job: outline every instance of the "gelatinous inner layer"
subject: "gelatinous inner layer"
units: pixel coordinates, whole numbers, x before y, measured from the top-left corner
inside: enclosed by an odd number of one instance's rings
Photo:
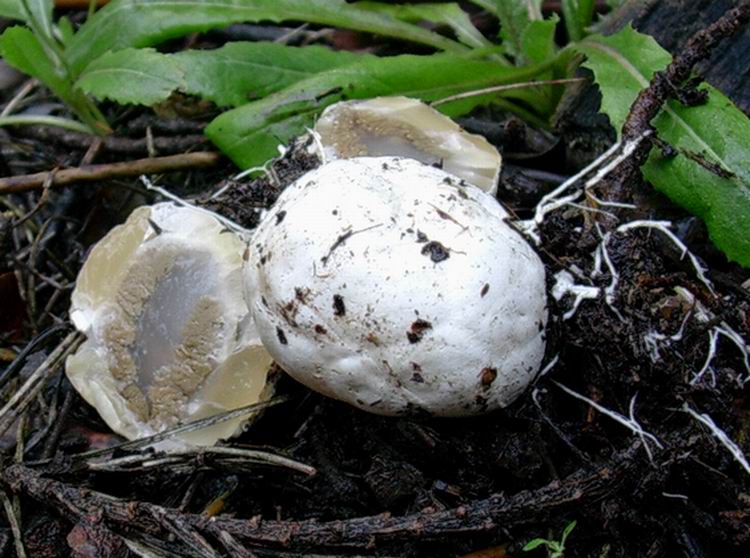
[[[208,252],[186,250],[184,246],[164,244],[144,247],[142,256],[130,268],[117,295],[115,311],[104,332],[105,342],[110,348],[110,363],[113,376],[121,382],[123,395],[140,419],[157,427],[173,424],[183,416],[186,404],[212,371],[214,364],[212,356],[221,346],[224,327],[221,305],[217,297],[219,286],[210,271],[216,264]]]

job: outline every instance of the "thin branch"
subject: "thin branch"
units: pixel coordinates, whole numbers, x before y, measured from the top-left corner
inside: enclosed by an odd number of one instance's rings
[[[4,116],[0,117],[0,127],[7,126],[34,125],[54,126],[76,132],[91,134],[92,132],[90,127],[77,121],[65,118],[50,116],[17,115],[19,116]]]
[[[210,152],[196,152],[183,154],[149,158],[107,164],[89,165],[76,168],[62,169],[54,171],[53,187],[66,185],[77,182],[97,181],[111,178],[141,175],[213,166],[218,163],[221,157],[218,153]],[[0,178],[0,195],[26,191],[41,188],[50,175],[50,172],[41,172],[36,174]]]

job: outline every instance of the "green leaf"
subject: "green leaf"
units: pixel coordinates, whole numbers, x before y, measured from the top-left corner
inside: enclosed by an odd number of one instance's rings
[[[22,5],[20,0],[0,0],[0,17],[11,19],[22,20],[26,20],[26,12]]]
[[[42,34],[46,37],[52,39],[53,37],[53,22],[52,15],[54,6],[52,0],[20,0],[23,10],[27,15],[26,19],[31,25],[34,30]]]
[[[567,539],[576,526],[578,521],[574,520],[569,523],[565,527],[561,536],[561,546],[564,546],[564,544]]]
[[[642,170],[646,179],[677,203],[703,219],[714,242],[731,260],[750,268],[750,158],[747,153],[750,142],[750,120],[725,96],[714,87],[707,87],[709,98],[708,104],[688,109],[673,101],[668,102],[668,109],[654,120],[659,136],[681,151],[679,155],[669,158],[654,149]],[[697,155],[733,174],[727,178],[719,176],[691,159],[689,155]]]
[[[63,47],[69,43],[72,39],[75,34],[75,31],[73,25],[68,17],[63,16],[58,19],[57,28],[58,33],[58,37]]]
[[[590,26],[592,22],[594,13],[594,0],[562,0],[562,11],[565,24],[568,34],[569,41],[580,41],[586,34],[586,28]]]
[[[336,51],[320,46],[294,47],[268,42],[234,42],[213,50],[189,50],[173,54],[163,54],[150,49],[130,49],[106,54],[87,66],[77,83],[83,90],[97,98],[107,98],[123,104],[129,103],[151,105],[165,100],[175,91],[195,95],[212,101],[220,106],[239,106],[253,99],[261,98],[319,72],[350,63],[367,56],[343,51]],[[138,87],[130,87],[134,80],[138,80]]]
[[[368,0],[355,3],[356,8],[387,14],[399,20],[409,23],[416,24],[426,21],[450,27],[455,33],[458,40],[468,46],[475,48],[487,47],[491,44],[472,23],[467,13],[462,10],[458,4],[454,3],[393,4],[387,4]]]
[[[541,20],[541,0],[471,0],[496,15],[500,21],[500,37],[507,53],[515,58],[517,65],[525,61],[523,50],[523,35],[530,22]]]
[[[429,100],[439,99],[453,94],[499,84],[528,80],[539,72],[540,68],[514,69],[491,62],[473,60],[445,53],[428,56],[405,55],[386,58],[369,58],[315,75],[265,98],[220,115],[205,129],[209,138],[241,167],[257,166],[276,154],[276,146],[287,141],[313,124],[315,115],[331,103],[344,99],[368,98],[385,95],[402,95]],[[440,106],[440,109],[455,115],[468,111],[481,101],[473,98],[460,102]],[[523,90],[508,91],[509,95],[525,95]]]
[[[359,9],[343,0],[158,0],[114,0],[100,10],[84,24],[71,42],[67,51],[68,60],[74,72],[80,72],[92,61],[107,52],[133,47],[146,47],[193,32],[201,32],[239,22],[269,22],[296,21],[353,29],[425,44],[440,50],[460,52],[467,50],[463,45],[417,26],[400,21],[390,16]]]
[[[557,52],[557,47],[554,40],[555,36],[556,27],[559,21],[558,15],[553,15],[550,19],[544,20],[531,21],[524,30],[521,37],[521,51],[525,60],[532,63],[542,63],[555,57]]]
[[[185,89],[186,81],[182,65],[172,56],[159,53],[152,49],[127,49],[112,53],[107,53],[87,66],[77,83],[82,90],[99,99],[109,99],[122,104],[139,104],[152,105],[165,100],[175,91]]]
[[[103,117],[87,97],[78,89],[72,86],[64,69],[54,64],[50,59],[46,50],[35,34],[26,27],[15,26],[5,30],[0,39],[0,54],[10,65],[25,73],[42,81],[50,90],[73,110],[74,110],[81,120],[97,132],[105,132],[109,130]]]
[[[549,541],[540,538],[536,538],[528,542],[522,549],[524,551],[530,551],[535,549],[541,546],[549,546]]]
[[[688,108],[671,99],[654,121],[659,137],[677,149],[679,154],[667,158],[654,148],[642,170],[645,178],[676,203],[705,220],[713,242],[732,260],[750,268],[750,157],[746,154],[750,141],[750,120],[720,92],[711,86],[704,86],[709,95],[707,104]],[[611,37],[591,36],[575,47],[589,57],[585,65],[593,70],[603,96],[602,107],[619,133],[632,103],[656,71],[664,68],[672,57],[650,37],[627,27]],[[695,161],[695,157],[702,158],[719,169],[719,175]]]
[[[49,59],[42,44],[30,29],[20,26],[7,28],[0,38],[0,52],[8,64],[25,73],[40,80],[58,96],[67,103],[72,94],[70,85],[63,74],[53,64]]]

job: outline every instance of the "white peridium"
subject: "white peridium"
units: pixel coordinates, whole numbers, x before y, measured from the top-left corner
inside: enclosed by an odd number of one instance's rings
[[[325,160],[366,156],[398,156],[412,158],[431,165],[441,165],[443,169],[477,186],[494,196],[497,190],[497,184],[501,167],[501,157],[496,148],[480,136],[466,132],[452,120],[431,107],[416,99],[396,96],[341,102],[329,106],[322,114],[315,126],[315,131],[319,136],[323,148]]]
[[[446,417],[480,413],[509,404],[524,390],[540,367],[545,347],[546,303],[544,265],[528,243],[506,221],[508,215],[492,197],[445,172],[410,159],[383,157],[336,160],[309,172],[284,191],[252,237],[252,253],[245,267],[247,298],[264,345],[284,370],[310,388],[374,413],[390,415],[417,411]]]
[[[136,209],[123,225],[116,227],[92,249],[79,275],[72,295],[71,318],[76,327],[87,335],[87,340],[66,363],[66,373],[73,385],[114,431],[130,439],[151,435],[174,425],[253,403],[268,397],[267,374],[272,360],[262,346],[245,304],[242,285],[242,266],[246,243],[209,214],[167,203]],[[242,417],[182,436],[182,444],[209,445],[234,433],[242,425]]]

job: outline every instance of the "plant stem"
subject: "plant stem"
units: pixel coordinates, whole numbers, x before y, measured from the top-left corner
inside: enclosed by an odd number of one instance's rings
[[[10,116],[0,117],[0,127],[5,126],[30,125],[39,125],[54,126],[78,132],[90,134],[95,132],[88,125],[70,119],[51,116],[34,116],[28,115],[26,116]]]

